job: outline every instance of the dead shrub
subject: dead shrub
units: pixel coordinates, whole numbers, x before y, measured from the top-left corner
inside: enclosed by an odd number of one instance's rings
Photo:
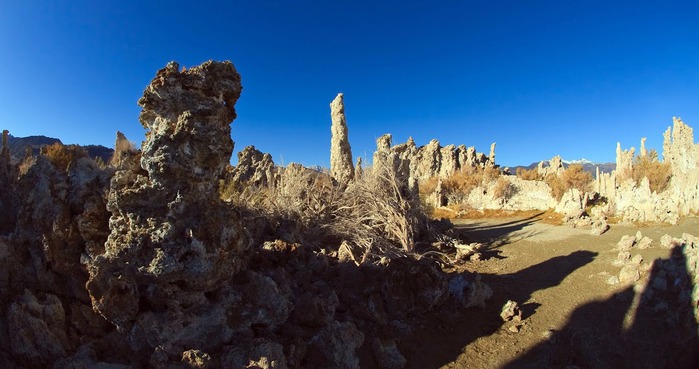
[[[538,173],[538,169],[537,168],[529,169],[530,170],[520,167],[516,169],[516,176],[524,180],[543,180],[542,176]]]
[[[420,204],[419,195],[410,189],[407,176],[395,169],[387,162],[375,162],[373,168],[360,179],[352,182],[342,194],[340,205],[335,213],[334,221],[328,226],[332,232],[358,246],[362,249],[364,255],[362,259],[364,262],[371,254],[384,255],[391,255],[399,251],[406,253],[413,253],[415,246],[414,241],[421,229],[422,225],[426,218]]]
[[[506,202],[512,198],[518,191],[517,187],[506,178],[504,177],[499,177],[496,181],[493,191],[493,197],[497,199],[501,199]]]
[[[439,180],[438,176],[434,176],[420,182],[419,185],[419,191],[421,198],[426,198],[430,195],[436,190]]]
[[[44,154],[54,166],[63,171],[67,171],[71,164],[75,162],[76,160],[87,156],[87,152],[81,147],[77,145],[63,145],[57,142],[42,148],[42,154]]]
[[[390,165],[377,165],[373,167],[367,169],[362,177],[356,179],[347,186],[335,183],[328,174],[293,164],[284,169],[273,186],[259,187],[222,181],[220,185],[221,197],[237,206],[269,219],[278,225],[276,231],[295,241],[317,245],[333,243],[339,240],[348,241],[363,263],[372,256],[396,256],[414,252],[415,245],[414,241],[427,219],[419,202],[419,195],[409,188],[407,177],[400,174]]]
[[[553,174],[548,175],[545,180],[550,187],[552,196],[557,200],[560,201],[563,195],[569,190],[574,188],[584,193],[589,190],[590,185],[593,179],[592,175],[584,170],[582,165],[578,164],[574,164],[566,168],[560,176]]]
[[[121,132],[117,132],[117,138],[115,144],[114,151],[110,160],[110,165],[114,166],[118,166],[121,161],[126,157],[138,152],[135,144],[128,140]]]
[[[487,187],[488,184],[496,180],[500,177],[500,172],[498,168],[492,167],[480,168],[482,167],[470,167],[461,170],[444,179],[442,185],[448,204],[455,204],[463,202],[467,199],[470,194],[476,187],[481,186]]]
[[[672,176],[672,171],[670,166],[668,163],[660,162],[658,159],[658,154],[656,150],[651,150],[647,156],[635,156],[631,176],[637,187],[643,178],[647,178],[652,192],[660,193],[666,190]]]

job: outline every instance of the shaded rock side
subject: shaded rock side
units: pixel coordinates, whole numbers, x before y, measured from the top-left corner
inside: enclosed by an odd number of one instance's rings
[[[173,61],[158,72],[138,103],[143,109],[139,118],[147,132],[140,157],[131,156],[111,180],[107,207],[111,213],[109,224],[111,232],[105,245],[104,253],[89,262],[89,280],[86,286],[94,309],[121,330],[130,327],[136,320],[142,326],[148,312],[138,308],[144,305],[158,310],[167,306],[168,315],[186,317],[189,311],[206,305],[205,293],[218,287],[224,279],[234,275],[242,266],[242,252],[248,246],[239,215],[220,200],[217,188],[232,153],[233,143],[230,137],[230,124],[236,115],[234,106],[241,93],[241,80],[232,63],[210,61],[186,71]],[[161,344],[156,338],[144,342],[132,336],[134,350],[150,349]],[[159,327],[170,336],[176,336],[184,327],[172,318],[167,325]],[[215,314],[199,310],[198,315]]]
[[[275,169],[275,165],[270,154],[259,151],[253,146],[247,146],[237,154],[238,160],[237,164],[228,175],[228,181],[247,186],[262,187],[273,187],[276,183],[278,178]]]

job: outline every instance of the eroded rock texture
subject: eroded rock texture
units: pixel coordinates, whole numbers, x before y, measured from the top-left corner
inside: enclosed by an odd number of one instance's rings
[[[0,188],[3,188],[0,192],[0,218],[0,235],[9,233],[14,229],[16,221],[16,214],[19,201],[16,194],[14,178],[17,176],[16,169],[11,163],[10,153],[8,143],[8,139],[9,131],[3,129],[2,146],[0,150]]]
[[[476,153],[475,148],[471,147],[449,145],[442,147],[438,141],[434,139],[424,146],[417,147],[412,137],[405,143],[392,146],[391,135],[387,134],[377,139],[377,152],[385,156],[389,153],[409,164],[410,177],[416,180],[425,180],[432,177],[440,177],[445,178],[459,171],[469,168],[482,168],[495,166],[494,157],[495,144],[491,145],[491,155],[487,156],[482,153]],[[375,153],[374,162],[379,162]]]
[[[13,221],[4,223],[5,233],[0,235],[0,305],[2,312],[0,319],[0,361],[7,367],[50,367],[54,361],[66,355],[92,337],[108,335],[110,328],[90,307],[89,297],[84,287],[88,277],[84,262],[92,255],[102,253],[109,230],[104,194],[112,173],[111,169],[101,167],[91,159],[79,156],[60,158],[66,160],[67,168],[53,163],[59,158],[42,155],[28,156],[17,166],[0,158],[0,180],[4,182],[2,200],[11,199],[1,210]]]
[[[348,183],[354,176],[354,169],[352,161],[352,156],[351,149],[348,137],[348,131],[344,108],[344,101],[343,94],[339,93],[330,105],[332,126],[331,124],[331,135],[330,168],[331,174],[334,179],[341,183]]]
[[[669,165],[671,172],[671,178],[667,188],[659,193],[651,190],[649,178],[644,177],[637,183],[631,178],[631,174],[634,169],[634,147],[624,151],[619,143],[617,147],[617,169],[611,173],[598,173],[595,183],[595,191],[610,200],[605,212],[616,215],[627,221],[634,222],[661,222],[676,223],[680,216],[686,215],[699,210],[699,144],[694,144],[693,129],[677,118],[673,118],[673,126],[668,128],[664,134],[663,151],[664,162]],[[641,139],[641,156],[648,155],[645,145],[645,140]]]
[[[537,166],[537,171],[539,175],[543,178],[549,175],[556,175],[560,176],[564,171],[565,169],[563,165],[561,157],[558,155],[555,156],[546,163],[545,161],[541,161]]]
[[[277,174],[275,170],[275,165],[271,155],[267,153],[263,153],[252,146],[248,146],[238,153],[238,163],[228,175],[228,181],[248,186],[261,187],[273,187],[277,181]]]
[[[218,183],[230,158],[233,148],[230,132],[230,123],[236,116],[234,105],[241,93],[240,76],[230,62],[208,62],[188,70],[180,70],[177,63],[172,62],[158,72],[138,103],[143,107],[139,120],[147,131],[140,158],[134,156],[117,171],[111,181],[107,206],[112,215],[109,222],[111,232],[104,247],[104,253],[89,262],[90,277],[87,286],[94,309],[120,329],[128,331],[132,350],[150,352],[159,346],[168,356],[177,356],[200,340],[210,345],[225,339],[226,329],[219,329],[225,321],[225,311],[210,305],[207,293],[221,287],[222,282],[242,268],[244,251],[249,245],[238,215],[223,203],[218,196]]]

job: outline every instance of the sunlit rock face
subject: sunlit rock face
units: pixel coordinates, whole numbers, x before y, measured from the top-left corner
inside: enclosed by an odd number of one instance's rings
[[[218,287],[223,279],[236,273],[242,265],[240,256],[248,244],[241,223],[231,209],[225,206],[219,198],[217,188],[233,150],[233,143],[230,137],[230,124],[236,116],[234,106],[242,90],[240,76],[231,62],[209,62],[188,70],[180,69],[177,63],[172,62],[158,72],[139,101],[141,108],[140,121],[147,130],[140,157],[135,155],[122,161],[111,182],[107,207],[111,214],[109,222],[110,234],[103,253],[89,262],[90,278],[87,285],[94,309],[117,327],[144,326],[148,316],[138,304],[158,310],[167,307],[169,315],[186,315],[186,309],[207,305],[205,293]],[[135,349],[160,344],[157,339],[147,343],[134,339]]]
[[[665,130],[663,145],[663,161],[669,165],[671,173],[671,178],[666,190],[659,193],[651,190],[648,178],[642,178],[638,184],[634,182],[629,175],[634,168],[634,147],[623,151],[620,144],[617,145],[617,155],[616,170],[610,174],[598,173],[595,183],[595,191],[608,198],[612,205],[608,212],[630,222],[659,222],[676,223],[680,217],[699,211],[699,144],[694,143],[693,129],[684,123],[681,119],[673,117],[673,125]],[[641,156],[648,155],[645,145],[645,139],[641,139]]]
[[[354,167],[352,161],[352,156],[351,149],[348,137],[348,131],[344,108],[344,101],[343,94],[339,93],[330,105],[331,113],[331,141],[330,164],[331,174],[334,179],[341,183],[347,183],[353,179],[354,175]]]

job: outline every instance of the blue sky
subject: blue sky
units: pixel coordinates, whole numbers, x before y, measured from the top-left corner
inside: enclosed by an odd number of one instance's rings
[[[116,130],[122,130],[132,142],[140,143],[145,133],[137,119],[140,108],[135,104],[156,71],[172,59],[189,68],[208,59],[232,61],[242,76],[244,89],[231,130],[237,151],[250,144],[272,155],[276,163],[299,162],[308,165],[328,166],[330,134],[329,103],[339,91],[344,93],[353,156],[371,157],[377,136],[392,132],[396,144],[412,135],[419,146],[436,137],[443,144],[463,144],[488,152],[491,142],[497,142],[496,161],[503,165],[527,164],[560,154],[566,159],[587,158],[596,161],[613,161],[617,140],[625,147],[637,146],[641,137],[648,136],[648,146],[661,150],[662,134],[673,116],[681,116],[686,123],[699,128],[699,1],[368,1],[254,0],[238,1],[64,1],[0,0],[0,126],[16,136],[44,134],[69,143],[113,145]]]

